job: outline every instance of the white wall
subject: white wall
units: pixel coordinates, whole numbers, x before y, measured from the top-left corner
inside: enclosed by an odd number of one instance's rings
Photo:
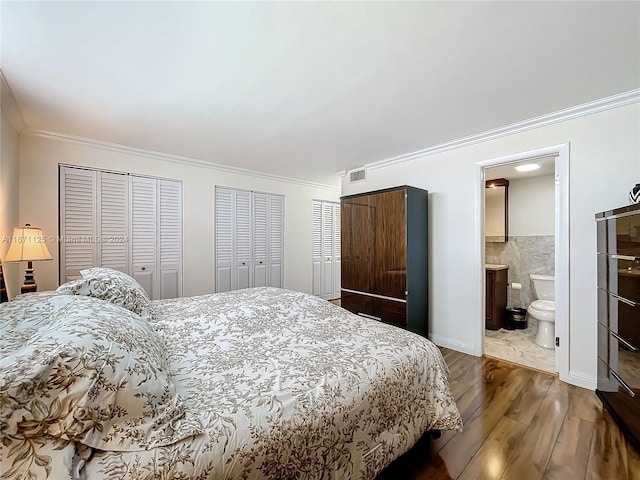
[[[0,183],[0,238],[0,258],[4,257],[8,250],[14,226],[20,226],[19,219],[19,170],[18,137],[16,130],[10,121],[4,108],[2,108],[1,115]],[[8,297],[11,298],[20,292],[23,279],[22,275],[26,264],[22,263],[3,263],[2,265]]]
[[[406,184],[429,190],[430,236],[430,335],[462,351],[481,351],[481,345],[476,345],[475,333],[479,331],[478,323],[483,321],[478,311],[477,299],[481,298],[481,271],[477,266],[475,238],[476,200],[475,162],[570,142],[570,226],[569,372],[595,381],[596,371],[596,240],[594,213],[627,204],[628,191],[640,178],[640,107],[637,103],[452,150],[368,171],[366,182],[350,185],[347,178],[343,179],[343,195]]]
[[[223,185],[285,195],[285,288],[308,292],[312,292],[312,199],[339,200],[339,190],[304,185],[165,160],[127,152],[113,151],[95,146],[34,136],[22,136],[20,140],[20,220],[43,228],[45,236],[58,236],[58,164],[83,166],[183,180],[183,226],[184,230],[183,279],[183,294],[187,296],[214,292],[214,185]],[[39,290],[55,289],[58,284],[58,248],[56,244],[47,244],[55,260],[51,262],[40,262],[35,266]]]
[[[532,177],[510,180],[508,193],[509,211],[509,236],[521,236],[554,235],[555,229],[555,175],[544,175]]]

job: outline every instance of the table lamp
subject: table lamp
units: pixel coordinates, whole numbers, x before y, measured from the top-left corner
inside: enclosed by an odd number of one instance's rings
[[[53,260],[46,246],[44,237],[41,229],[26,224],[24,227],[15,227],[10,247],[3,261],[6,262],[13,262],[28,261],[25,276],[24,284],[21,289],[21,293],[33,292],[37,290],[37,285],[34,278],[33,267],[32,261],[49,260]]]

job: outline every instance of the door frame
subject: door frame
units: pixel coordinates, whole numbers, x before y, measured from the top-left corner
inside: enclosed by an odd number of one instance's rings
[[[569,229],[569,162],[570,154],[569,143],[563,143],[476,162],[475,171],[476,220],[475,229],[476,262],[475,277],[482,287],[476,300],[478,307],[475,311],[480,312],[474,337],[474,354],[482,357],[484,350],[486,281],[485,280],[485,238],[484,231],[485,209],[485,168],[522,161],[530,158],[546,156],[555,156],[555,247],[555,303],[556,309],[555,334],[560,340],[559,347],[555,349],[555,366],[561,380],[575,385],[577,378],[568,379],[569,372],[570,331],[569,327],[570,315]]]

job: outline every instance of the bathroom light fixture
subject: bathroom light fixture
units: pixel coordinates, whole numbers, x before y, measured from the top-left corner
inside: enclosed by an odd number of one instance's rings
[[[516,166],[515,169],[516,170],[520,172],[526,172],[536,170],[541,168],[539,164],[535,163],[529,163],[531,164],[527,164]]]

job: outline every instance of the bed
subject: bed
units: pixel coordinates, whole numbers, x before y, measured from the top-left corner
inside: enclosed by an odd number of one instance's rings
[[[2,472],[7,478],[96,479],[371,479],[414,444],[425,432],[462,429],[462,422],[450,389],[448,369],[437,347],[420,335],[354,315],[331,303],[308,294],[268,287],[152,302],[132,278],[108,269],[96,268],[83,271],[83,277],[60,287],[57,291],[23,295],[0,306],[1,336],[0,428],[2,433]]]

